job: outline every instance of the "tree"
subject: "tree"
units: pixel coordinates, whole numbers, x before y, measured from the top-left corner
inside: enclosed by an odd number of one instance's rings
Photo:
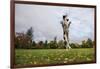
[[[31,27],[27,30],[26,35],[27,37],[30,41],[29,45],[31,49],[33,38],[33,32],[34,32],[32,27]]]
[[[39,41],[36,45],[35,48],[38,49],[42,49],[44,44],[43,41]]]
[[[15,33],[15,48],[20,48],[19,43],[19,41]]]
[[[84,40],[83,39],[81,47],[84,48],[92,48],[93,46],[93,42],[89,37],[86,41]]]
[[[33,36],[33,30],[31,26],[27,31],[26,33],[17,33],[16,31],[15,38],[15,44],[16,48],[23,48],[28,49],[32,48],[32,46],[33,42],[32,44]]]
[[[49,48],[48,41],[46,40],[45,39],[44,48]]]
[[[73,48],[80,48],[81,46],[77,43],[70,43],[70,46]]]
[[[70,43],[71,48],[76,48],[76,47],[75,43]]]
[[[36,47],[36,42],[34,40],[32,43],[32,49],[35,49]]]
[[[86,44],[88,48],[92,48],[93,47],[93,43],[91,39],[89,37],[86,43]]]
[[[53,41],[49,41],[51,42],[49,44],[50,48],[54,49],[58,48],[57,40],[57,36],[56,38],[55,36]]]
[[[33,39],[33,30],[31,26],[27,31],[26,34],[32,41]]]
[[[53,44],[54,42],[54,47],[52,48],[58,48],[57,39],[56,35],[54,38]]]
[[[15,42],[15,46],[18,46],[15,48],[28,48],[26,49],[30,48],[31,41],[29,37],[25,34],[23,33],[16,33]]]
[[[58,43],[58,48],[61,49],[65,49],[66,48],[64,44],[64,41],[62,40],[61,39]]]
[[[49,43],[49,47],[52,49],[55,49],[56,48],[54,44],[54,41],[50,41]]]
[[[86,48],[86,43],[84,39],[82,42],[82,43],[81,47],[84,48]]]

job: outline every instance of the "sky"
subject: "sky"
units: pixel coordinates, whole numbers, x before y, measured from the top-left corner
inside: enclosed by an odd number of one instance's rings
[[[42,40],[43,41],[47,40],[49,41],[54,40],[54,37],[57,37],[58,42],[59,40],[63,40],[63,31],[62,27],[60,23],[63,19],[62,20],[63,15],[66,15],[67,14],[69,19],[71,22],[71,24],[69,30],[69,36],[70,42],[80,43],[83,40],[87,40],[85,39],[92,38],[90,39],[94,40],[94,8],[85,8],[75,7],[71,7],[55,6],[39,5],[34,5],[30,4],[32,5],[26,4],[16,4],[15,7],[15,32],[24,32],[24,33],[31,27],[33,28],[34,32],[34,40],[37,41],[37,42]]]

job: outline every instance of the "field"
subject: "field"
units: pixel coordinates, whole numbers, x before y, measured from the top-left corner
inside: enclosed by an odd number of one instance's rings
[[[15,64],[18,65],[28,65],[26,64],[38,65],[53,64],[60,64],[65,63],[65,64],[69,63],[73,63],[86,62],[93,61],[94,59],[94,49],[92,48],[84,48],[82,49],[72,49],[68,51],[67,51],[64,49],[16,49],[15,54],[16,52],[15,57]]]

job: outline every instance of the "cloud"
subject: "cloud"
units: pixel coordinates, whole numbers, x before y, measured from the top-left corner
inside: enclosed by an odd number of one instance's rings
[[[53,40],[56,36],[58,40],[62,40],[63,38],[63,32],[62,27],[60,23],[61,19],[62,21],[62,16],[67,13],[71,22],[72,22],[70,28],[70,42],[80,42],[80,41],[85,39],[90,38],[93,40],[94,32],[94,9],[92,8],[84,8],[70,7],[66,7],[54,6],[50,6],[34,5],[18,4],[16,4],[15,7],[15,31],[18,32],[26,32],[28,28],[33,27],[34,31],[34,40],[38,41],[43,40],[43,41],[48,40]]]

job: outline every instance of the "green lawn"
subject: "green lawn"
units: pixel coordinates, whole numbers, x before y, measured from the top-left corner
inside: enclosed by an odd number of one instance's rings
[[[16,49],[15,60],[15,64],[18,65],[22,65],[31,64],[36,65],[51,64],[66,63],[73,63],[88,61],[86,62],[91,61],[95,60],[94,59],[94,49],[92,48],[85,48],[81,49],[72,49],[68,51],[67,51],[64,49]]]

